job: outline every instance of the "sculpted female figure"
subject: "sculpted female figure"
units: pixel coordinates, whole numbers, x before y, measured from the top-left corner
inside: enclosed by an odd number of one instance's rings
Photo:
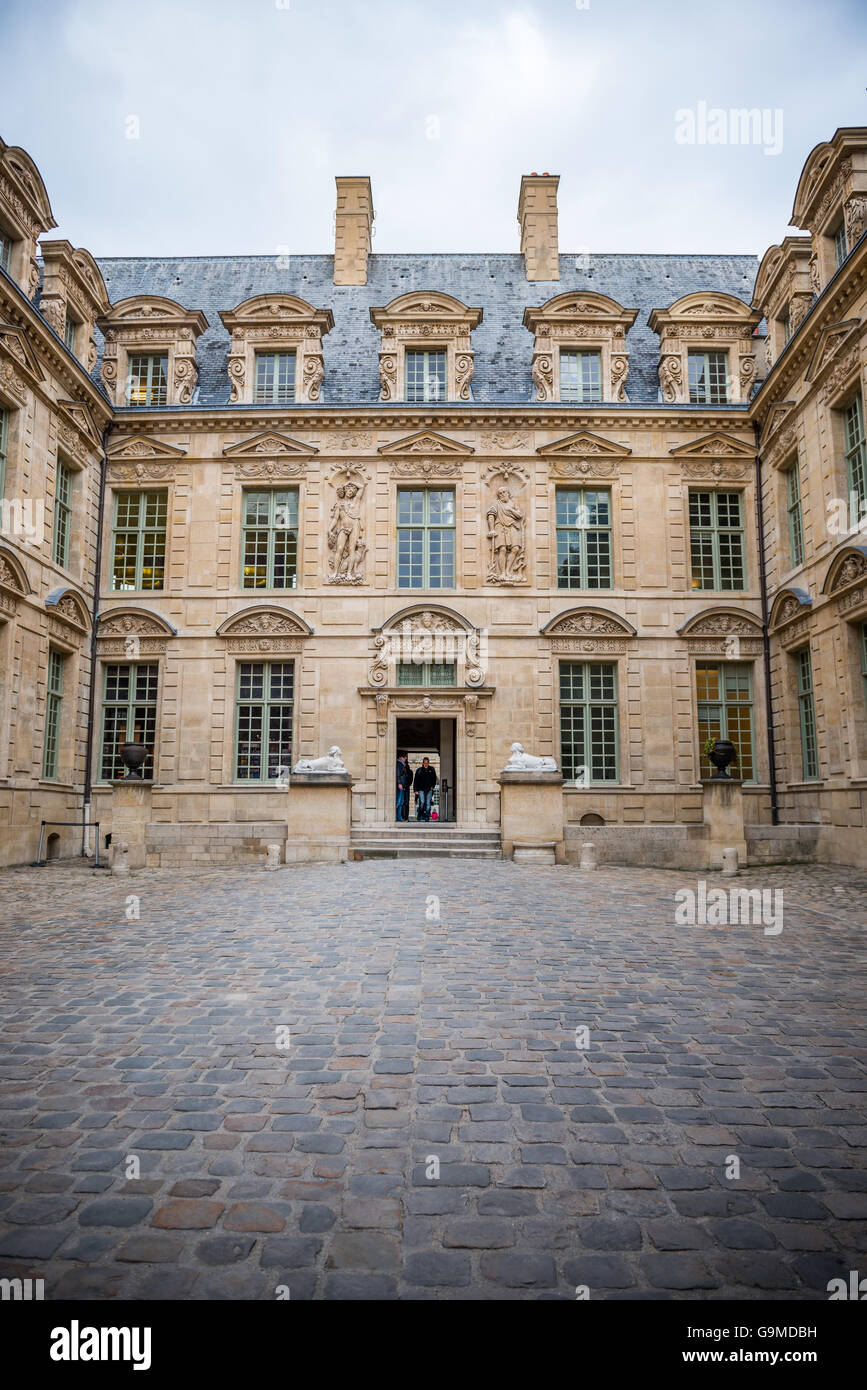
[[[363,579],[361,571],[367,548],[363,539],[363,519],[361,513],[361,491],[355,483],[350,482],[336,488],[337,499],[332,507],[328,535],[328,545],[330,553],[328,583],[362,583]]]

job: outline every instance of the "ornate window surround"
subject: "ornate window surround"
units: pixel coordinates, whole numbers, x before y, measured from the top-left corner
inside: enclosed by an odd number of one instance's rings
[[[37,242],[40,235],[56,227],[46,189],[36,166],[28,154],[19,147],[9,147],[0,137],[0,219],[13,241],[9,274],[31,301],[39,285],[39,268],[37,260]]]
[[[74,249],[68,241],[58,239],[39,243],[44,265],[43,283],[39,306],[40,312],[61,339],[65,339],[65,328],[67,315],[76,321],[74,355],[90,373],[96,364],[98,354],[93,330],[98,319],[110,313],[110,299],[101,273],[92,255],[84,248]]]
[[[818,287],[813,277],[812,244],[809,237],[790,236],[784,239],[781,244],[771,246],[763,257],[757,276],[752,304],[766,319],[767,335],[765,341],[765,365],[768,371],[794,336],[812,306]]]
[[[129,356],[139,353],[149,354],[164,353],[168,356],[167,389],[167,406],[192,404],[198,377],[196,354],[197,339],[208,326],[208,321],[201,310],[190,311],[170,299],[159,296],[133,296],[118,302],[96,321],[105,338],[101,377],[112,403],[117,407],[125,406]]]
[[[471,333],[482,321],[483,309],[468,306],[445,292],[420,290],[408,292],[390,301],[387,306],[370,308],[370,320],[382,332],[379,352],[380,400],[395,403],[405,402],[405,356],[407,349],[445,349],[447,366],[447,401],[470,400],[474,363]]]
[[[283,794],[286,790],[266,781],[239,782],[235,775],[235,738],[237,673],[239,662],[281,662],[289,660],[294,662],[292,748],[298,748],[299,722],[301,709],[302,667],[305,642],[313,635],[313,629],[295,612],[279,603],[263,602],[239,609],[222,622],[215,635],[223,641],[225,656],[226,693],[222,756],[222,783],[226,788]]]
[[[778,639],[785,649],[799,647],[809,640],[812,627],[811,619],[812,599],[807,591],[790,585],[780,590],[773,602],[768,621],[768,633]]]
[[[220,311],[220,318],[231,338],[227,369],[231,385],[231,403],[253,403],[255,384],[255,356],[257,351],[294,351],[296,355],[295,403],[319,401],[325,373],[322,340],[334,325],[331,309],[318,309],[296,296],[278,293],[257,295],[244,301],[233,309]],[[284,406],[272,405],[271,410],[291,408],[292,402]]]
[[[487,666],[487,634],[454,609],[432,600],[419,600],[397,611],[381,625],[372,629],[373,658],[368,671],[368,685],[387,695],[404,694],[408,688],[398,686],[396,668],[398,662],[442,660],[456,663],[456,687],[479,691],[484,686]]]
[[[842,218],[845,223],[849,253],[867,226],[867,142],[862,128],[841,128],[836,131],[831,141],[818,144],[809,155],[802,170],[795,197],[790,225],[810,232],[813,250],[811,272],[814,291],[820,293],[837,272],[833,236]]]
[[[722,351],[728,354],[728,404],[747,404],[756,374],[756,341],[753,336],[762,316],[761,311],[752,308],[735,296],[716,291],[695,291],[682,297],[665,309],[654,309],[649,318],[650,328],[660,336],[659,380],[663,399],[666,403],[689,404],[688,356],[690,351]]]
[[[639,311],[624,308],[610,297],[590,291],[572,291],[555,296],[540,307],[528,307],[523,314],[523,326],[534,335],[532,375],[537,401],[559,401],[561,397],[560,376],[560,350],[598,351],[602,356],[602,402],[627,402],[626,383],[629,367],[629,356],[625,337],[635,320]]]

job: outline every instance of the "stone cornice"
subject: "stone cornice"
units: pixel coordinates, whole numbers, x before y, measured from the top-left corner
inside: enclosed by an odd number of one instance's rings
[[[28,333],[31,344],[50,375],[62,384],[69,396],[87,401],[103,430],[112,417],[112,407],[79,362],[15,283],[0,273],[0,316],[18,325]],[[34,390],[47,402],[53,404],[53,399],[45,390],[34,386]]]

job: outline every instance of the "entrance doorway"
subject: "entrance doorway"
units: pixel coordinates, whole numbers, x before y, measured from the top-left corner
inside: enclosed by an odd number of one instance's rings
[[[401,718],[396,719],[397,750],[406,752],[413,772],[421,765],[423,757],[428,757],[438,779],[432,803],[432,811],[437,811],[437,823],[457,821],[457,801],[455,781],[455,744],[456,718]],[[410,821],[415,818],[415,801],[411,796],[409,806]]]

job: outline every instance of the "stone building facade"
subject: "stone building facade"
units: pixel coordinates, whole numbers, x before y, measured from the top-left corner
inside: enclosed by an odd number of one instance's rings
[[[559,252],[556,175],[525,175],[518,202],[520,253],[481,255],[372,255],[373,196],[367,178],[339,179],[333,255],[95,260],[61,241],[37,241],[55,225],[38,170],[20,148],[0,147],[0,377],[6,500],[0,550],[0,863],[35,858],[42,820],[95,820],[110,834],[124,739],[148,744],[147,863],[255,859],[267,843],[297,844],[305,832],[291,767],[337,744],[350,774],[353,835],[393,824],[396,752],[430,753],[447,788],[439,814],[467,831],[499,828],[502,770],[515,740],[561,768],[564,851],[572,858],[588,831],[611,860],[700,865],[707,740],[727,736],[737,746],[750,858],[815,857],[867,865],[867,545],[863,408],[867,130],[840,130],[808,158],[795,201],[796,235],[758,260],[748,256],[569,255]],[[61,829],[57,849],[71,854],[82,831]],[[32,501],[42,524],[29,536],[21,518]]]

